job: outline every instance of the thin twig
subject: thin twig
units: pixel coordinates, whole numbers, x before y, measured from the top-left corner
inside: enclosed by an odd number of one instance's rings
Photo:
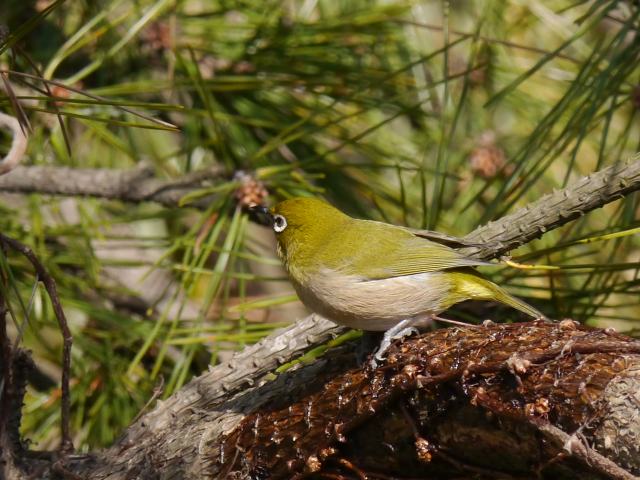
[[[6,315],[8,310],[5,304],[5,298],[0,289],[0,357],[1,361],[0,366],[0,407],[3,412],[8,411],[10,402],[7,393],[11,385],[12,355],[12,351],[9,339],[7,334]],[[3,414],[0,418],[0,438],[2,437],[2,433],[6,426],[9,415]],[[0,282],[5,282],[1,271],[0,271]],[[3,445],[0,445],[0,454],[3,449]]]
[[[164,391],[164,377],[161,375],[157,384],[153,390],[152,395],[146,403],[130,423],[133,424],[136,422],[153,403],[156,400],[161,396]]]
[[[552,424],[546,423],[542,424],[536,424],[536,428],[544,435],[545,439],[553,441],[558,446],[567,449],[567,453],[576,458],[598,472],[603,474],[608,478],[618,480],[638,480],[638,477],[633,475],[615,463],[588,446],[583,441],[574,441],[576,438],[568,434]]]
[[[16,240],[6,236],[0,232],[0,243],[1,243],[22,254],[32,265],[36,272],[37,276],[44,285],[49,297],[62,334],[63,340],[62,375],[61,382],[61,429],[62,435],[61,452],[68,452],[73,451],[73,446],[70,433],[69,421],[70,419],[70,397],[69,382],[71,363],[71,356],[72,336],[68,326],[67,320],[61,305],[54,279],[49,273],[31,249],[27,246]]]
[[[16,118],[0,112],[0,128],[2,127],[10,129],[13,135],[13,139],[11,147],[6,156],[0,160],[0,176],[14,169],[20,162],[27,148],[27,137],[20,124]]]
[[[31,126],[28,118],[7,75],[3,73],[0,73],[0,77],[2,80],[2,86],[3,86],[9,102],[14,111],[15,116],[20,124],[22,130],[26,135],[26,131],[31,131]]]

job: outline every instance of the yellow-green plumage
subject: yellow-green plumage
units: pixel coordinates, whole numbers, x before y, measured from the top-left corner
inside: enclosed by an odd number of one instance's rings
[[[311,309],[339,323],[367,330],[386,330],[402,320],[436,314],[459,302],[470,299],[499,301],[535,317],[543,317],[534,308],[515,298],[493,283],[483,278],[473,267],[487,263],[466,257],[450,247],[420,237],[405,228],[379,222],[353,219],[321,200],[310,198],[296,198],[278,203],[271,212],[274,216],[283,218],[285,227],[277,233],[279,253],[302,301]]]

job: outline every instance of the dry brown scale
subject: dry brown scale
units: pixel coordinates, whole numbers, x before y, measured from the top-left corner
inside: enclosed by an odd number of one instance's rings
[[[240,183],[234,193],[237,203],[243,208],[247,208],[256,205],[260,205],[264,203],[268,196],[268,192],[264,183],[258,180],[248,173],[243,171],[237,171],[234,175],[234,180]]]

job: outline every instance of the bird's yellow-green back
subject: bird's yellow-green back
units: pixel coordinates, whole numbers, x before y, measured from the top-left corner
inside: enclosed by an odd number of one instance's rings
[[[280,203],[273,209],[274,214],[281,215],[286,219],[287,227],[277,235],[280,253],[288,268],[294,276],[305,277],[321,269],[328,269],[370,280],[439,271],[448,269],[481,265],[486,263],[465,257],[450,247],[416,236],[407,229],[385,223],[351,218],[326,202],[312,198],[294,198]]]

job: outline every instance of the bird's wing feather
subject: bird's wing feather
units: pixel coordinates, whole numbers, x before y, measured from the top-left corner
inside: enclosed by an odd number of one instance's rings
[[[472,247],[481,247],[486,245],[475,242],[471,242],[462,238],[440,232],[428,230],[408,228],[409,227],[402,227],[416,236],[420,237],[455,248]]]
[[[446,270],[456,268],[489,265],[489,263],[467,257],[450,247],[415,235],[403,228],[377,222],[357,220],[353,228],[345,229],[333,237],[332,242],[336,242],[342,250],[350,253],[347,261],[335,266],[343,273],[357,275],[369,280],[380,279]]]

